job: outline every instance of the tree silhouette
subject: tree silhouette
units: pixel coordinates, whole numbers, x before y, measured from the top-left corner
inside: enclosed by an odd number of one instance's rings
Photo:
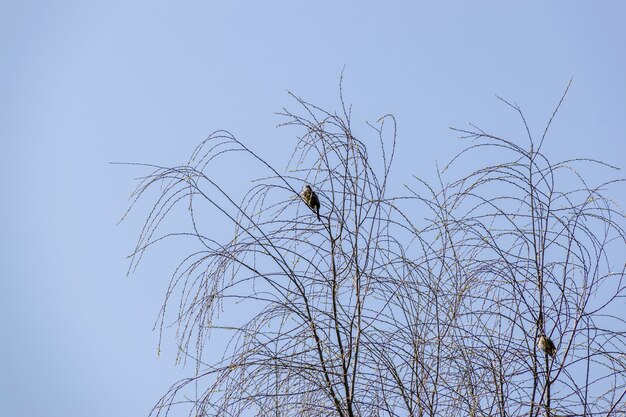
[[[396,145],[396,120],[388,114],[372,125],[367,143],[353,135],[351,113],[341,96],[341,113],[330,113],[293,95],[300,111],[282,111],[283,124],[299,131],[292,157],[283,173],[225,130],[213,133],[196,148],[187,164],[174,167],[142,166],[151,168],[132,195],[131,210],[139,200],[156,196],[131,257],[131,271],[138,265],[145,251],[157,242],[174,237],[190,238],[196,249],[180,262],[171,278],[159,319],[160,334],[169,321],[174,322],[181,359],[193,359],[196,373],[172,386],[153,409],[152,415],[162,416],[185,411],[194,416],[540,416],[614,416],[626,414],[626,348],[623,213],[603,193],[620,180],[589,186],[580,170],[585,166],[615,168],[586,158],[552,163],[541,149],[565,93],[540,138],[532,136],[521,109],[505,101],[520,117],[528,135],[525,145],[490,134],[473,125],[468,129],[454,129],[471,143],[438,173],[439,183],[434,186],[413,176],[403,192],[390,195],[392,167]],[[207,171],[227,154],[265,172],[239,202]],[[445,180],[459,161],[470,161],[476,152],[498,161],[455,179]],[[215,236],[198,220],[203,209],[234,226],[233,236]],[[161,233],[165,219],[177,212],[183,206],[191,221],[189,230]],[[298,193],[309,183],[321,200],[320,222]],[[211,344],[228,333],[230,343],[220,352],[211,351]],[[541,334],[554,342],[556,354],[537,346]],[[225,319],[236,311],[242,322]]]

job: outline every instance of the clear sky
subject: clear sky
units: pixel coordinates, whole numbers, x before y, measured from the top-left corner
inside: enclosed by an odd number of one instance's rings
[[[554,160],[584,155],[624,167],[626,149],[626,3],[619,1],[465,1],[379,2],[209,1],[61,1],[0,0],[0,326],[0,417],[143,416],[176,379],[194,370],[174,366],[174,350],[166,345],[160,359],[156,356],[157,334],[151,331],[178,255],[165,251],[149,257],[138,272],[126,278],[127,259],[140,229],[140,215],[116,227],[139,171],[107,164],[112,160],[176,164],[186,160],[194,146],[214,129],[226,128],[279,167],[294,132],[274,128],[280,119],[273,113],[293,104],[285,92],[292,91],[328,109],[338,108],[338,78],[345,65],[344,93],[354,109],[354,123],[373,121],[382,114],[393,113],[399,122],[399,155],[395,171],[399,181],[413,174],[432,178],[436,161],[446,162],[460,146],[450,127],[475,122],[482,127],[523,141],[517,117],[496,100],[495,94],[516,102],[525,110],[532,129],[540,133],[571,76],[575,79],[545,149]],[[624,188],[615,199],[625,202]]]

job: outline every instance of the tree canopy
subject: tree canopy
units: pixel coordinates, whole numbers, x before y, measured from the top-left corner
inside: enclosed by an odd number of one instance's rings
[[[623,182],[613,179],[600,184],[588,184],[584,169],[616,169],[604,162],[585,159],[555,161],[542,149],[565,93],[540,137],[533,136],[520,108],[502,99],[518,115],[528,137],[513,141],[474,126],[456,130],[469,145],[437,173],[438,183],[431,184],[406,172],[392,172],[396,147],[396,121],[391,114],[380,118],[363,138],[353,135],[351,110],[342,99],[339,112],[326,111],[294,95],[297,110],[281,112],[282,125],[296,130],[292,156],[283,170],[275,167],[250,147],[226,131],[216,131],[198,145],[186,164],[171,167],[147,166],[151,171],[140,179],[132,201],[154,198],[129,265],[133,270],[153,244],[176,236],[190,239],[196,249],[183,258],[172,275],[159,320],[160,331],[173,322],[181,359],[192,359],[196,370],[190,377],[174,384],[153,409],[153,415],[177,415],[183,410],[194,416],[518,416],[612,416],[626,413],[626,327],[624,321],[624,215],[607,193]],[[262,173],[242,200],[234,198],[207,169],[226,156],[236,156],[241,165]],[[182,206],[190,219],[188,230],[163,231],[164,220]],[[210,211],[211,221],[231,223],[233,235],[216,235],[198,219]],[[307,183],[320,199],[320,221],[299,194]],[[458,175],[476,155],[488,155],[492,163]],[[554,344],[554,351],[537,345],[543,334]],[[215,340],[228,336],[224,350],[214,351]]]

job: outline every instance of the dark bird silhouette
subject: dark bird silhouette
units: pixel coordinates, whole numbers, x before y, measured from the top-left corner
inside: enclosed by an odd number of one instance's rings
[[[320,207],[320,202],[318,197],[316,193],[312,190],[311,186],[307,184],[303,189],[300,194],[300,195],[303,200],[316,214],[319,221],[320,219],[320,213],[319,215]]]
[[[554,357],[556,354],[556,348],[553,342],[546,335],[542,333],[538,338],[538,345],[539,349],[551,356]]]

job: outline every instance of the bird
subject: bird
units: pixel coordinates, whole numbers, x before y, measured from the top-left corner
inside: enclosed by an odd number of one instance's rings
[[[320,202],[318,197],[316,193],[312,190],[311,186],[307,184],[304,187],[300,194],[300,195],[303,200],[316,214],[319,221],[320,219],[320,213],[319,215],[320,207]]]
[[[551,339],[547,337],[543,332],[538,338],[538,342],[537,344],[540,350],[553,357],[556,355],[556,348],[554,344]]]

